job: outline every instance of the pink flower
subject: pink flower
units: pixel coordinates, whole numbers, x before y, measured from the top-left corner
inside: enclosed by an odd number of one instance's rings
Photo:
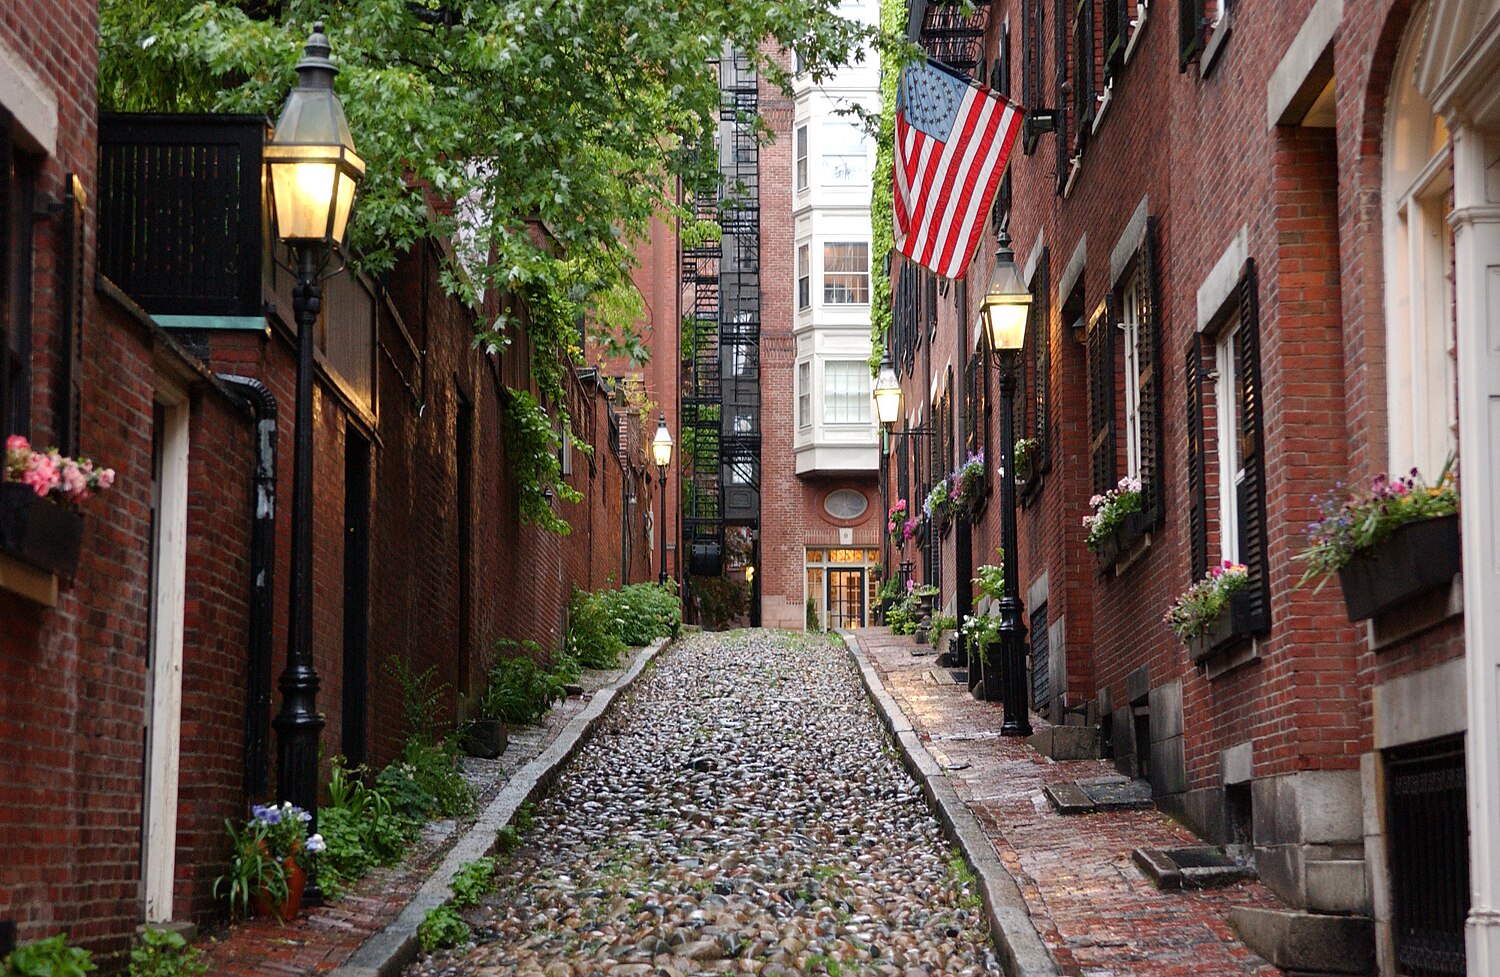
[[[69,496],[82,499],[87,493],[87,479],[84,472],[76,462],[70,459],[64,459],[61,464],[59,475],[59,483],[63,492]]]
[[[110,489],[114,483],[116,476],[115,471],[111,468],[105,468],[99,472],[98,479],[98,483],[101,489]]]
[[[888,522],[888,532],[895,532],[896,528],[896,524],[893,519],[892,521]]]
[[[7,452],[21,452],[30,451],[30,445],[28,441],[25,437],[18,435],[11,435],[6,439],[5,446]]]
[[[51,456],[34,452],[29,464],[21,476],[20,481],[32,487],[37,496],[46,497],[59,483],[60,478],[56,462]]]

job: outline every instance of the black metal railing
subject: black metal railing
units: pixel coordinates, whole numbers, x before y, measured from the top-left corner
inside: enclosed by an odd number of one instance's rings
[[[1385,753],[1387,834],[1397,973],[1403,977],[1462,977],[1466,973],[1464,924],[1469,908],[1469,870],[1464,748],[1462,737],[1454,737],[1392,750]]]
[[[246,316],[261,315],[264,218],[262,204],[262,148],[267,129],[264,117],[247,115],[103,114],[99,126],[98,223],[98,262],[100,271],[152,314]]]

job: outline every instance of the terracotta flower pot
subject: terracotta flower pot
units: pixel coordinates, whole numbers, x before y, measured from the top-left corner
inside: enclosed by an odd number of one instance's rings
[[[269,891],[263,887],[251,900],[251,912],[257,917],[274,916],[281,922],[286,922],[296,917],[299,911],[307,879],[305,870],[297,860],[297,855],[289,855],[283,863],[286,880],[287,895],[285,900],[278,904],[273,902]]]

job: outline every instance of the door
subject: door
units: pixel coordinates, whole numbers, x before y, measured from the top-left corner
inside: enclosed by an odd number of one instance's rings
[[[344,561],[342,724],[342,750],[349,763],[356,766],[365,762],[367,750],[369,603],[369,548],[371,492],[371,444],[350,426],[346,434]]]
[[[864,626],[865,594],[865,569],[830,569],[827,576],[827,587],[828,628],[858,628]]]
[[[148,923],[167,922],[173,919],[173,887],[177,822],[185,588],[188,468],[189,406],[186,397],[176,390],[158,391],[153,430],[153,490],[150,659],[147,671],[149,708],[145,732],[146,767],[143,788],[143,870],[145,918]]]

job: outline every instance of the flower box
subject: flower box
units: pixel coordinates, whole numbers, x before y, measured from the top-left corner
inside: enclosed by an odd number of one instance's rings
[[[1096,559],[1101,572],[1110,570],[1123,559],[1150,528],[1150,523],[1145,514],[1140,512],[1132,512],[1127,514],[1123,522],[1107,537],[1101,541],[1095,552]]]
[[[1254,634],[1259,629],[1250,603],[1251,593],[1246,590],[1230,594],[1222,613],[1210,623],[1202,632],[1187,639],[1187,646],[1190,658],[1195,662],[1201,661],[1225,649],[1237,641]]]
[[[1448,585],[1461,568],[1459,528],[1457,514],[1408,523],[1397,528],[1389,537],[1358,552],[1338,572],[1349,620],[1355,621],[1376,617],[1413,598]]]
[[[83,528],[83,515],[71,507],[39,497],[30,486],[18,483],[0,483],[0,551],[20,561],[42,570],[65,577],[72,577],[76,572],[80,556]]]

